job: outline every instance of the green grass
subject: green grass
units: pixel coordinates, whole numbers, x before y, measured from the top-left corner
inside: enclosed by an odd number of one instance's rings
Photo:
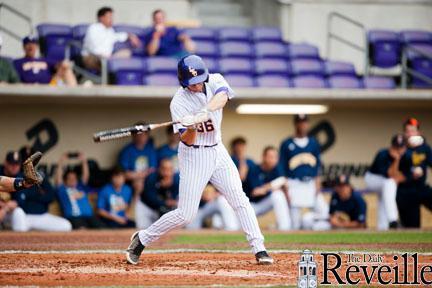
[[[387,232],[357,231],[349,232],[333,231],[331,232],[289,233],[265,233],[266,243],[271,243],[280,248],[284,248],[283,244],[297,243],[300,244],[312,244],[315,248],[322,244],[395,244],[415,244],[419,251],[425,251],[421,246],[426,243],[432,243],[432,231],[391,231]],[[243,234],[239,233],[238,234],[212,233],[209,234],[201,233],[199,234],[184,234],[176,235],[172,241],[175,244],[190,244],[201,245],[222,244],[227,245],[237,243],[244,243],[245,239]],[[385,248],[380,250],[387,250]],[[403,248],[398,250],[404,250]]]

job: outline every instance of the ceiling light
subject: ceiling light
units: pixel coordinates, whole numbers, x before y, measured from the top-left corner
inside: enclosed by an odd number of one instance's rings
[[[236,108],[236,112],[240,114],[322,114],[328,112],[328,106],[324,105],[314,104],[241,104]]]

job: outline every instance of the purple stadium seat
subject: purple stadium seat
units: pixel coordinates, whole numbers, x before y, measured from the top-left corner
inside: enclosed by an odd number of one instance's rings
[[[351,76],[343,75],[341,76],[332,76],[328,78],[328,83],[330,87],[330,88],[351,89],[357,89],[362,88],[362,84],[360,80],[355,76]]]
[[[406,44],[431,44],[432,46],[432,32],[419,30],[405,30],[400,33],[401,41]]]
[[[210,41],[195,41],[196,47],[196,54],[202,57],[215,58],[217,58],[219,56],[219,52],[218,45],[214,43],[216,42]]]
[[[115,72],[123,70],[134,71],[145,71],[145,60],[141,58],[115,58],[113,59],[109,59],[108,64],[108,70],[111,72]]]
[[[220,72],[218,60],[217,60],[213,58],[209,58],[203,57],[203,60],[207,67],[209,71],[209,73],[218,73]]]
[[[89,26],[89,24],[78,24],[80,25],[76,25],[72,28],[73,38],[77,40],[83,40],[84,37]]]
[[[229,85],[235,88],[238,87],[253,87],[255,86],[255,82],[253,77],[246,75],[228,74],[224,76]]]
[[[145,29],[139,26],[129,25],[121,24],[123,25],[114,25],[114,30],[118,32],[125,32],[137,35],[138,37],[143,38],[145,35]]]
[[[250,58],[254,57],[254,53],[252,45],[246,42],[234,41],[228,41],[220,44],[220,55],[223,57],[235,57]]]
[[[396,87],[394,79],[389,77],[376,76],[372,76],[370,77],[364,77],[363,80],[363,84],[364,88],[369,89],[393,89]]]
[[[293,84],[293,87],[300,88],[326,88],[326,83],[324,79],[324,78],[316,76],[297,76],[292,80]]]
[[[190,36],[193,40],[215,41],[218,41],[217,34],[215,30],[216,29],[205,27],[202,27],[198,28],[190,28],[183,30],[183,32]]]
[[[69,25],[61,24],[50,24],[44,23],[46,24],[41,24],[37,25],[37,30],[39,37],[45,37],[49,35],[59,35],[68,36],[72,37],[72,29]]]
[[[119,71],[115,73],[115,84],[118,85],[126,86],[133,85],[144,85],[144,79],[143,81],[144,73],[141,71],[130,71],[124,70],[126,71]]]
[[[397,33],[393,31],[381,30],[372,30],[368,32],[369,52],[369,60],[373,66],[384,68],[394,67],[400,63],[401,46],[400,43],[399,38]]]
[[[219,28],[219,40],[220,42],[227,41],[238,41],[249,42],[251,38],[250,31],[249,29],[240,27],[227,27],[223,28]]]
[[[238,74],[245,74],[252,75],[254,70],[253,63],[253,62],[248,59],[240,58],[224,58],[219,61],[219,69],[221,73]]]
[[[277,75],[286,76],[291,74],[290,67],[289,63],[285,60],[279,59],[258,59],[256,60],[255,61],[255,74],[260,75]]]
[[[300,43],[298,44],[293,44],[287,45],[287,50],[289,58],[294,59],[320,59],[319,52],[318,48],[317,47],[307,43]]]
[[[288,56],[286,47],[283,43],[279,42],[259,42],[255,44],[255,54],[257,58],[279,58],[286,59]]]
[[[311,75],[324,76],[324,66],[321,60],[307,59],[297,59],[291,61],[291,66],[293,75]]]
[[[325,67],[325,71],[326,75],[347,75],[356,76],[356,73],[354,65],[352,63],[339,61],[327,61],[324,63]]]
[[[275,27],[257,27],[252,30],[252,40],[256,42],[263,41],[282,42],[282,35],[280,29]]]
[[[264,75],[262,76],[258,76],[256,79],[257,86],[262,87],[290,87],[290,83],[289,78],[279,75]]]
[[[65,55],[66,46],[69,41],[72,40],[72,36],[61,36],[49,35],[44,38],[44,40],[43,49],[41,49],[46,58],[55,59],[53,60],[59,61],[64,59]]]
[[[154,56],[156,57],[151,57],[147,58],[146,62],[147,72],[150,73],[160,73],[177,74],[177,62],[174,58],[168,57],[158,56]]]
[[[149,75],[145,77],[144,76],[144,81],[145,85],[154,86],[178,86],[179,84],[177,77],[177,76],[169,74],[154,73],[156,74]]]
[[[407,54],[408,60],[408,64],[410,68],[432,79],[432,59],[425,56],[424,54],[428,55],[432,58],[432,45],[422,44],[411,44],[412,49],[409,49]],[[424,81],[417,77],[413,76],[411,78],[411,87],[416,88],[431,88],[432,85]],[[419,50],[422,54],[418,53]]]

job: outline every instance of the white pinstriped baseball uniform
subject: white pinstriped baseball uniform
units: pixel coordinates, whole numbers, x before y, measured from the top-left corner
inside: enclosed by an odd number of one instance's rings
[[[223,194],[236,213],[242,228],[254,253],[265,250],[263,238],[254,211],[242,189],[239,173],[221,140],[222,109],[210,113],[210,120],[198,126],[195,144],[200,147],[191,147],[180,142],[179,149],[179,160],[180,180],[178,208],[164,215],[147,229],[139,231],[139,237],[142,244],[146,246],[170,230],[184,225],[191,222],[197,213],[202,193],[209,181]],[[209,82],[205,84],[206,93],[194,93],[185,88],[180,88],[172,99],[170,107],[173,121],[176,121],[187,115],[196,113],[208,104],[211,98],[220,91],[226,91],[230,100],[235,94],[221,74],[209,74]],[[183,127],[179,124],[174,126],[174,132],[178,132]]]

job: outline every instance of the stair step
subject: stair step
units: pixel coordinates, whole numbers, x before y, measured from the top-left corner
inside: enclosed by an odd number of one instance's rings
[[[251,19],[247,17],[243,16],[228,17],[218,16],[208,16],[204,18],[200,17],[201,21],[204,26],[217,27],[228,27],[232,26],[241,27],[250,27],[251,25]]]

